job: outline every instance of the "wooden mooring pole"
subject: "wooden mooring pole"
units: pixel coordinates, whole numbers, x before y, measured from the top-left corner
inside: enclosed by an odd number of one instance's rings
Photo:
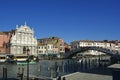
[[[3,66],[3,80],[7,80],[7,68],[4,68]]]

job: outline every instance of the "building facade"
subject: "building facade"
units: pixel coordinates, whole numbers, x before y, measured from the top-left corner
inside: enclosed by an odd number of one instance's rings
[[[64,41],[61,39],[57,37],[52,37],[48,38],[38,39],[38,54],[52,54],[65,53],[65,48]]]
[[[71,46],[69,44],[65,43],[65,53],[70,51],[71,50]]]
[[[14,32],[14,30],[13,30],[9,32],[0,32],[0,54],[9,54],[10,52],[10,45],[9,44],[11,36]]]
[[[116,44],[114,42],[108,41],[98,41],[84,40],[80,40],[78,41],[74,41],[70,43],[71,45],[71,50],[74,50],[80,47],[88,47],[92,46],[99,47],[107,48],[113,50],[117,49],[116,48]],[[94,55],[104,54],[104,53],[92,50],[90,50],[86,53]]]
[[[14,33],[13,35],[12,33],[12,36],[10,40],[10,53],[15,55],[16,54],[27,54],[27,52],[28,48],[30,52],[29,53],[33,55],[36,55],[37,57],[37,39],[34,38],[34,33],[33,29],[32,29],[28,26],[27,26],[26,22],[25,24],[20,26],[19,28],[17,24],[16,29]]]

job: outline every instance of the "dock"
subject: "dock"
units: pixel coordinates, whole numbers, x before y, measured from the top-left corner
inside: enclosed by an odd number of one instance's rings
[[[73,73],[68,75],[61,76],[61,80],[112,80],[112,76],[108,75],[103,75],[95,74],[87,73],[79,72],[75,72],[77,73]]]
[[[65,75],[61,76],[61,79],[59,80],[112,80],[112,71],[110,69],[106,68],[96,68],[86,71],[77,72]]]

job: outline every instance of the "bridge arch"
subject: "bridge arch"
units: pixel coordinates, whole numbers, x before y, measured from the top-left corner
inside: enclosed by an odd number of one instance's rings
[[[117,50],[113,50],[106,48],[100,47],[92,46],[90,47],[80,47],[74,50],[72,50],[68,52],[63,55],[63,58],[71,58],[78,53],[89,50],[93,50],[105,53],[106,54],[111,56],[114,55],[118,54],[118,51]]]

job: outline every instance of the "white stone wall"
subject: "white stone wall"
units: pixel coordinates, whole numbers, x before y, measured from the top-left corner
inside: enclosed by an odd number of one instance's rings
[[[95,41],[91,42],[92,41],[88,42],[90,41],[86,42],[87,41],[83,42],[83,40],[81,43],[80,41],[78,45],[81,47],[87,47],[91,46],[102,47],[111,47],[109,46],[110,44],[111,43],[98,42],[93,42]],[[76,45],[77,47],[77,44]]]
[[[15,32],[16,33],[12,35],[10,42],[11,46],[10,47],[10,53],[13,54],[23,54],[23,48],[24,46],[27,50],[29,47],[30,51],[30,54],[37,55],[37,41],[34,37],[34,32],[31,28],[30,30],[30,27],[25,24],[26,25],[20,26],[18,29],[18,25]],[[26,52],[25,54],[27,54]]]
[[[79,41],[77,42],[76,40],[76,42],[72,42],[72,44],[71,45],[73,49],[75,49],[81,47],[87,47],[91,46],[102,47],[109,48],[110,47],[110,43],[100,42],[96,42],[92,41],[94,42],[89,41],[91,42],[87,41],[81,41],[83,42]]]
[[[110,43],[99,41],[73,41],[75,42],[71,42],[71,50],[74,50],[80,47],[87,47],[91,46],[102,47],[112,49],[116,48],[114,47],[115,45]],[[89,54],[96,55],[102,54],[104,53],[92,50],[89,50]]]

